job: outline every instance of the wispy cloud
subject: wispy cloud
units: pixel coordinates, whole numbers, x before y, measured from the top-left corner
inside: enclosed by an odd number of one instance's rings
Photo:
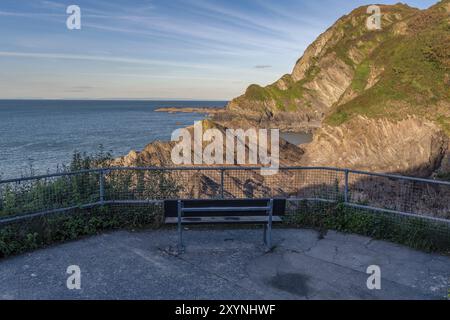
[[[69,88],[65,90],[66,92],[73,93],[82,93],[91,91],[97,88],[93,86],[75,86],[70,88]]]
[[[66,8],[67,6],[67,5],[60,2],[58,2],[47,0],[41,0],[39,6],[37,3],[39,3],[38,1],[36,2],[36,6],[44,7],[49,8],[58,8],[56,9]]]
[[[214,69],[221,69],[222,67],[215,65],[202,64],[198,63],[177,62],[169,60],[144,59],[125,57],[104,56],[94,55],[71,54],[61,53],[40,53],[0,51],[0,57],[28,58],[43,59],[79,60],[83,60],[101,62],[119,63],[143,65],[158,66],[167,66],[183,68],[201,69],[205,69],[209,70]]]
[[[38,18],[57,17],[61,17],[65,16],[62,14],[46,13],[42,13],[22,12],[2,11],[0,11],[0,16],[18,17],[31,18]]]
[[[337,0],[323,0],[319,3],[306,0],[170,0],[79,0],[72,2],[53,0],[0,0],[0,82],[2,94],[25,93],[30,96],[56,95],[61,96],[86,90],[86,96],[101,89],[101,95],[148,96],[146,90],[157,96],[178,96],[181,91],[210,97],[217,93],[221,97],[239,95],[249,83],[265,84],[271,83],[290,70],[308,44],[351,7],[367,0],[351,0],[344,2]],[[70,31],[66,28],[66,8],[70,3],[81,6],[82,30]],[[46,85],[44,80],[50,81],[51,85]],[[67,60],[74,63],[62,63]]]

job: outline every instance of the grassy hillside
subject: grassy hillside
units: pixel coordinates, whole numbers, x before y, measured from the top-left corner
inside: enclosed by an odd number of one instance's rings
[[[382,21],[382,30],[370,31],[366,28],[367,7],[362,7],[341,18],[312,44],[298,61],[292,74],[285,75],[275,83],[265,87],[251,85],[243,95],[233,100],[228,109],[244,111],[249,110],[271,115],[281,112],[292,112],[309,114],[313,118],[334,126],[340,125],[358,115],[363,115],[370,118],[385,117],[392,119],[401,119],[413,114],[435,121],[450,135],[450,0],[443,0],[427,10],[420,10],[401,4],[390,6],[381,5]]]
[[[357,97],[346,103],[338,106],[327,115],[326,122],[333,125],[338,125],[357,115],[364,115],[368,117],[386,117],[397,119],[409,114],[415,114],[436,120],[445,129],[450,133],[449,110],[443,110],[439,109],[439,103],[447,104],[450,100],[450,83],[449,79],[450,67],[450,34],[449,13],[442,9],[442,4],[426,11],[421,12],[406,20],[406,34],[389,37],[389,32],[393,34],[392,27],[383,38],[382,45],[378,46],[368,57],[364,62],[357,66],[352,86],[359,93]],[[382,67],[383,71],[378,82],[371,88],[364,90],[370,69],[376,67]]]

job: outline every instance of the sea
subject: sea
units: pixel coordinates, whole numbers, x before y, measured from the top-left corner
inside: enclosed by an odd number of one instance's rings
[[[125,155],[132,150],[141,150],[148,144],[157,140],[168,141],[175,129],[192,125],[196,121],[204,119],[207,115],[196,113],[177,113],[155,112],[159,107],[224,107],[228,101],[139,101],[117,100],[113,101],[99,100],[92,101],[68,100],[0,100],[0,179],[5,179],[40,174],[54,173],[64,164],[68,164],[75,151],[91,154],[98,152],[101,148],[115,156]],[[284,137],[296,144],[306,142],[311,138],[305,135],[287,134]]]
[[[222,107],[226,106],[226,101],[127,101],[123,100],[113,101],[88,101],[22,100],[0,100],[0,173],[2,178],[19,177],[29,175],[31,170],[34,174],[54,173],[63,164],[67,164],[75,151],[90,153],[97,153],[101,147],[115,156],[125,155],[131,150],[142,150],[148,143],[158,140],[169,140],[173,131],[179,128],[191,125],[196,121],[204,119],[207,114],[189,113],[175,113],[155,112],[155,109],[162,107]]]

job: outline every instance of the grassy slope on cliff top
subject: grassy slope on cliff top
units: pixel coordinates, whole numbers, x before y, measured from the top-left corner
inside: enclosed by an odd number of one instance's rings
[[[448,21],[448,13],[438,7],[421,12],[406,20],[409,34],[392,36],[389,30],[387,35],[380,35],[384,38],[380,46],[375,49],[363,63],[357,66],[355,76],[352,85],[358,89],[365,87],[364,79],[367,79],[367,65],[382,66],[384,70],[379,81],[370,89],[362,91],[359,96],[333,110],[326,119],[327,124],[338,125],[357,115],[364,115],[368,117],[387,117],[395,119],[401,118],[408,114],[414,114],[435,120],[448,130],[450,125],[450,119],[444,110],[438,110],[436,105],[438,101],[450,101],[450,83],[449,79],[450,65],[450,25]],[[356,85],[358,81],[363,83]]]
[[[351,14],[340,19],[334,27],[337,33],[343,31],[345,36],[335,45],[329,48],[327,53],[334,52],[338,58],[351,66],[355,73],[350,87],[357,96],[345,104],[331,108],[325,119],[325,123],[332,125],[339,125],[358,115],[363,115],[370,118],[385,117],[392,119],[400,119],[412,114],[425,117],[438,122],[450,135],[450,110],[440,110],[436,104],[440,101],[450,101],[450,32],[449,13],[444,7],[450,5],[450,0],[444,0],[429,9],[420,11],[401,4],[383,7],[382,12],[392,14],[402,13],[402,23],[406,25],[406,34],[393,31],[399,22],[392,24],[383,20],[384,29],[377,31],[367,31],[365,24],[367,18],[366,7],[357,8]],[[274,84],[264,87],[252,84],[243,96],[236,98],[236,102],[244,107],[253,102],[272,102],[280,111],[298,111],[310,107],[308,103],[302,103],[302,98],[307,89],[303,86],[313,79],[321,70],[314,63],[306,73],[306,77],[295,83],[290,75],[286,75],[282,78],[287,86],[287,90],[281,90]],[[377,83],[367,90],[366,86],[371,70],[376,68],[383,70]],[[356,46],[364,55],[363,61],[357,65],[349,58],[349,49]]]

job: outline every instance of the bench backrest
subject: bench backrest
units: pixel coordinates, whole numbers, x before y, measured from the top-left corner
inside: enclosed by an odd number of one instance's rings
[[[224,207],[228,208],[230,207],[234,208],[245,207],[259,207],[264,208],[268,206],[269,199],[244,199],[214,200],[207,199],[209,200],[182,200],[183,208],[210,208],[212,207],[217,208]],[[263,216],[267,215],[267,211],[263,209],[260,211],[255,210],[249,211],[244,210],[242,211],[206,211],[208,212],[200,211],[191,211],[183,213],[183,217],[204,217],[227,216]],[[164,203],[164,207],[165,217],[178,217],[178,200],[166,200]],[[274,199],[273,204],[273,216],[281,216],[285,214],[286,199]]]

